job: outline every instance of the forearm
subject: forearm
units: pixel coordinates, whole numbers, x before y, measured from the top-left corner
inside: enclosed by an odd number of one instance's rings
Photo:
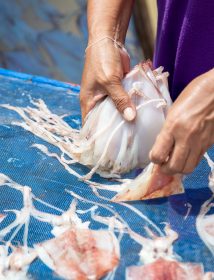
[[[124,42],[130,18],[134,0],[88,0],[88,6],[87,8],[88,20],[89,42],[94,41],[102,36],[109,36],[123,43]]]
[[[203,101],[204,105],[202,108],[203,109],[208,112],[206,120],[206,122],[208,118],[209,119],[214,123],[214,68],[213,68],[205,74],[204,83],[206,83],[205,89],[206,88],[208,93],[204,99]],[[214,131],[212,134],[212,144],[214,144]],[[203,99],[203,96],[202,97]]]
[[[189,85],[190,90],[188,91],[183,91],[175,102],[174,104],[183,104],[184,101],[189,101],[189,104],[195,104],[193,109],[195,113],[195,115],[199,115],[203,116],[203,112],[207,112],[206,113],[207,118],[208,116],[213,118],[214,116],[214,69],[212,69],[207,72],[195,78]],[[194,90],[191,89],[193,88]]]

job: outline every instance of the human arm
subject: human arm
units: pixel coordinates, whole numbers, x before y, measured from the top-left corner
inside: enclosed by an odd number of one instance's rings
[[[135,108],[128,95],[124,90],[121,83],[124,76],[129,70],[129,56],[124,50],[117,48],[113,42],[107,38],[106,39],[99,41],[100,39],[107,36],[112,38],[119,42],[124,43],[133,4],[133,0],[89,0],[87,9],[88,19],[88,34],[89,32],[88,46],[89,46],[98,40],[99,42],[88,48],[86,52],[85,63],[82,77],[80,97],[82,116],[83,120],[84,120],[88,112],[93,108],[97,101],[107,95],[111,97],[117,108],[127,120],[133,120],[136,114]]]
[[[161,165],[162,171],[168,174],[182,173],[184,174],[192,172],[199,162],[205,152],[214,142],[214,69],[213,69],[201,75],[192,81],[183,91],[172,106],[168,114],[163,128],[156,140],[154,145],[150,154],[150,158],[153,162]]]

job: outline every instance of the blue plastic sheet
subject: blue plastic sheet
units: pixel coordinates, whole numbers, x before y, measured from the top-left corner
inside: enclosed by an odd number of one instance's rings
[[[11,69],[15,71],[19,71],[49,77],[66,81],[73,81],[80,83],[84,60],[84,51],[86,47],[88,38],[86,11],[87,0],[66,0],[62,1],[50,0],[8,0],[6,1],[0,1],[0,23],[0,49],[1,53],[0,58],[0,67]],[[133,20],[131,20],[127,35],[126,42],[133,66],[139,62],[143,58],[141,46],[137,38]]]
[[[65,170],[61,164],[54,158],[49,157],[31,146],[35,143],[45,144],[51,151],[58,152],[58,150],[22,128],[11,123],[14,121],[21,120],[17,113],[0,107],[0,172],[5,174],[20,184],[30,186],[37,197],[55,206],[64,210],[68,209],[72,198],[64,189],[71,190],[87,199],[109,205],[123,217],[133,230],[146,237],[145,227],[148,223],[126,207],[105,201],[95,196],[90,187],[79,181]],[[150,218],[163,231],[165,221],[170,223],[171,227],[179,234],[179,238],[174,245],[175,252],[181,257],[183,261],[203,263],[206,272],[214,269],[214,261],[213,257],[196,232],[195,221],[197,215],[203,202],[211,196],[211,192],[208,187],[208,175],[210,170],[204,158],[193,174],[186,177],[184,181],[185,194],[172,196],[168,198],[133,202],[128,203]],[[78,97],[79,87],[38,77],[8,71],[0,70],[0,103],[24,107],[29,105],[32,98],[43,99],[51,111],[59,115],[68,114],[64,119],[73,127],[80,127],[81,121],[79,102]],[[121,258],[119,267],[116,272],[115,279],[125,279],[125,267],[139,263],[139,256],[140,246],[127,235],[121,241]],[[50,225],[38,221],[32,218],[30,222],[29,237],[29,246],[51,238]],[[0,213],[7,209],[15,208],[20,209],[22,202],[22,196],[16,191],[1,186]],[[29,272],[34,279],[60,279],[38,259],[30,267]],[[53,210],[35,201],[36,206],[39,210],[59,214]],[[103,224],[92,221],[90,227],[96,229],[107,228]],[[86,174],[87,168],[78,164],[74,168],[81,174]],[[86,209],[92,206],[79,200],[78,209]],[[15,244],[22,243],[22,230],[15,239]],[[111,214],[100,206],[99,214],[104,216]],[[80,217],[84,221],[90,220],[90,214],[86,213]],[[5,222],[9,223],[14,218],[14,214],[10,213]],[[192,206],[190,214],[185,218],[190,203]],[[214,158],[214,149],[210,149],[209,155]],[[108,196],[108,192],[101,191],[102,195]],[[103,180],[98,176],[94,176],[97,181]]]

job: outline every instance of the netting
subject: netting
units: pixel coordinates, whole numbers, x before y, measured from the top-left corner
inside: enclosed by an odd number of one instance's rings
[[[29,186],[32,190],[34,207],[40,211],[58,215],[64,211],[68,210],[74,197],[77,204],[76,211],[82,222],[90,222],[89,228],[97,230],[101,229],[112,230],[108,218],[115,217],[115,212],[128,225],[131,230],[140,235],[148,238],[148,232],[147,227],[158,235],[165,235],[164,231],[165,223],[169,223],[172,229],[178,233],[178,239],[174,244],[174,251],[179,259],[184,262],[203,263],[205,271],[214,271],[214,260],[212,254],[200,238],[196,230],[196,218],[203,203],[211,197],[212,193],[208,187],[208,177],[211,169],[204,158],[193,173],[184,179],[185,193],[167,198],[144,201],[138,201],[120,204],[113,203],[107,200],[113,195],[108,190],[100,190],[99,194],[107,199],[101,199],[90,186],[79,180],[65,169],[55,157],[50,157],[31,145],[35,143],[45,145],[50,152],[60,154],[58,149],[30,133],[21,127],[13,125],[13,121],[21,121],[20,117],[17,113],[0,107],[0,139],[1,143],[0,156],[1,165],[0,172],[4,174],[22,186]],[[1,71],[0,77],[1,87],[0,91],[1,99],[1,104],[8,104],[21,107],[31,106],[32,99],[42,99],[51,111],[58,115],[65,115],[64,120],[74,128],[79,128],[81,124],[79,103],[78,98],[79,87],[48,80],[41,78]],[[121,255],[119,265],[114,274],[105,276],[117,279],[125,279],[125,270],[129,265],[141,265],[139,254],[142,247],[130,234],[122,232],[122,236],[119,227],[113,227],[117,238],[121,238],[120,245]],[[14,212],[5,212],[5,210],[12,209],[20,210],[23,206],[23,197],[20,191],[2,184],[1,189],[0,213],[7,215],[0,224],[0,231],[16,219]],[[49,223],[40,221],[34,217],[30,217],[27,243],[29,247],[54,237],[51,232],[53,226]],[[34,279],[61,279],[45,265],[38,257],[30,266],[28,274]],[[16,246],[23,245],[24,227],[14,237],[12,243]],[[89,171],[86,167],[75,163],[74,170],[83,175]],[[5,235],[0,235],[3,244],[12,237],[15,229]],[[95,175],[92,180],[108,184],[112,183],[108,180]],[[208,154],[214,159],[214,149],[209,149]]]

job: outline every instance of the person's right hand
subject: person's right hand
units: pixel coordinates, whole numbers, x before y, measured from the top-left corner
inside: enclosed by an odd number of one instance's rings
[[[127,121],[132,121],[136,115],[136,111],[135,107],[130,98],[123,88],[121,82],[126,73],[128,73],[130,69],[130,59],[128,54],[125,49],[121,49],[115,46],[113,41],[112,41],[107,38],[103,40],[92,46],[87,49],[81,85],[80,98],[82,117],[83,123],[86,116],[93,107],[95,106],[96,102],[103,98],[105,96],[110,96],[118,110]]]

